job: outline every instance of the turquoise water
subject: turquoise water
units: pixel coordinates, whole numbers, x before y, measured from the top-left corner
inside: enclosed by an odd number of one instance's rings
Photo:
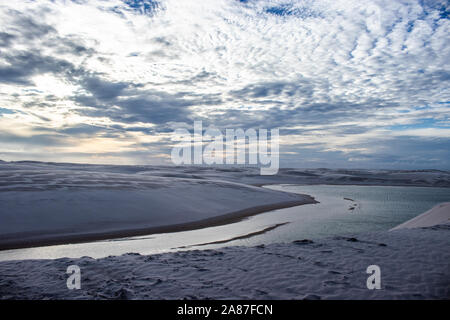
[[[314,197],[320,204],[300,206],[286,209],[276,210],[279,219],[285,219],[291,223],[263,235],[239,241],[243,244],[250,245],[259,243],[282,242],[289,242],[294,240],[307,238],[314,239],[331,236],[352,234],[366,232],[388,230],[430,209],[437,204],[450,201],[450,189],[446,188],[405,187],[391,186],[354,186],[332,185],[310,185],[306,186],[284,185],[269,186],[269,188],[289,192],[308,194]],[[269,223],[270,218],[262,214],[259,218],[266,218]]]
[[[304,239],[314,239],[376,231],[388,230],[428,210],[439,203],[450,201],[450,188],[440,188],[373,186],[313,185],[302,186],[290,185],[273,185],[265,187],[284,191],[311,195],[321,203],[275,210],[254,216],[237,223],[221,226],[189,231],[101,241],[86,243],[61,245],[13,250],[0,251],[0,260],[31,259],[38,259],[87,256],[98,258],[132,252],[143,254],[151,254],[190,249],[208,249],[236,245],[250,246],[264,244],[287,242]],[[197,245],[210,242],[227,240],[257,232],[281,223],[285,224],[265,233],[248,238],[203,246]]]

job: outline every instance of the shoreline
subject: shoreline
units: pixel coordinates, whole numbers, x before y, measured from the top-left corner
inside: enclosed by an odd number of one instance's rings
[[[384,231],[315,240],[300,239],[287,243],[275,243],[262,246],[248,247],[233,246],[209,250],[193,250],[146,255],[131,253],[94,259],[90,257],[22,260],[0,261],[0,300],[19,299],[25,300],[32,299],[176,299],[257,300],[298,299],[367,299],[371,300],[386,299],[449,299],[450,254],[448,250],[450,226],[437,226],[432,228],[403,229],[393,232]],[[76,264],[83,268],[81,290],[66,290],[67,266]],[[366,287],[368,266],[374,264],[381,266],[381,290],[370,290]]]
[[[275,185],[281,185],[304,186],[318,186],[322,185],[341,186],[352,186],[363,187],[367,186],[394,187],[412,187],[435,188],[439,188],[450,189],[450,186],[437,186],[429,185],[413,184],[415,183],[409,184],[394,184],[388,183],[390,184],[374,183],[346,183],[324,182],[314,182],[308,183],[304,182],[300,183],[292,183],[269,182],[265,183],[249,183],[248,185],[257,187],[261,187]]]
[[[0,251],[48,246],[81,243],[122,238],[150,235],[154,234],[169,233],[194,230],[225,225],[235,223],[252,216],[274,210],[309,204],[319,203],[312,196],[306,195],[302,195],[305,199],[299,200],[286,201],[263,205],[251,207],[217,216],[196,221],[178,224],[153,227],[129,229],[85,234],[75,234],[57,235],[45,238],[30,238],[22,240],[15,239],[10,241],[4,241],[0,242]]]
[[[445,202],[436,205],[432,208],[425,212],[405,222],[400,224],[389,230],[389,231],[393,231],[403,229],[410,229],[419,228],[432,227],[438,225],[446,224],[450,223],[450,202]]]
[[[194,244],[186,246],[176,247],[170,249],[185,249],[200,246],[204,246],[218,244],[222,244],[230,242],[237,240],[247,239],[255,236],[260,235],[275,229],[281,226],[289,224],[289,222],[282,222],[284,223],[279,223],[265,228],[261,230],[242,235],[231,238],[209,242],[204,243]]]

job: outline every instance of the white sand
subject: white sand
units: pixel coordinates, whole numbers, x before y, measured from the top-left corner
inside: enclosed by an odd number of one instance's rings
[[[97,259],[86,257],[74,259],[6,261],[0,263],[0,299],[204,299],[208,298],[223,299],[450,299],[450,227],[446,225],[420,229],[408,229],[360,235],[350,238],[340,237],[311,242],[305,241],[287,244],[278,244],[256,247],[232,247],[215,250],[198,250],[146,256],[131,253],[120,256]],[[66,286],[66,268],[74,263],[81,268],[81,290],[68,290]],[[381,290],[370,290],[366,288],[367,267],[374,264],[381,268]]]
[[[416,228],[427,227],[441,224],[445,224],[450,222],[450,202],[445,202],[447,203],[442,203],[437,205],[431,209],[418,216],[403,223],[391,229],[391,230]]]
[[[133,173],[90,172],[57,168],[50,169],[37,167],[31,168],[0,171],[0,249],[103,239],[192,229],[234,222],[243,217],[278,208],[315,202],[310,196],[271,190],[259,187],[218,180],[138,175]]]
[[[281,168],[276,176],[261,176],[259,168],[232,167],[228,166],[220,168],[216,167],[184,166],[177,167],[173,166],[155,166],[133,165],[126,166],[110,165],[100,165],[34,162],[0,162],[0,186],[7,186],[1,182],[1,178],[8,177],[12,174],[19,178],[24,173],[30,173],[42,171],[69,170],[73,172],[119,173],[140,176],[199,179],[223,180],[247,184],[334,184],[371,185],[450,187],[450,172],[438,170],[377,170],[349,169],[297,169]],[[16,171],[14,174],[8,171]]]
[[[253,299],[450,299],[450,224],[422,228],[398,230],[325,239],[255,247],[232,247],[213,250],[197,250],[144,256],[132,253],[98,259],[86,257],[75,259],[0,261],[0,299],[180,299],[184,298]],[[188,222],[254,206],[294,200],[307,200],[310,198],[245,185],[239,183],[321,183],[450,186],[450,174],[442,171],[312,170],[282,170],[276,177],[260,177],[251,169],[178,168],[139,166],[98,166],[36,163],[0,163],[0,238],[4,241],[28,238],[38,240],[43,234],[58,237],[71,232],[77,234],[127,227],[164,225],[167,221]],[[81,290],[68,290],[66,286],[66,268],[74,263],[82,269]],[[366,288],[367,266],[376,264],[381,268],[381,290],[370,290]],[[442,221],[442,213],[446,218],[446,205],[408,225],[421,226]]]
[[[272,209],[312,202],[311,197],[294,194],[290,194],[259,188],[248,184],[258,185],[276,183],[319,184],[332,184],[450,186],[450,173],[436,170],[401,171],[377,170],[283,169],[276,176],[260,176],[257,168],[172,167],[168,166],[127,166],[29,162],[0,162],[0,249],[83,241],[193,229],[220,223],[216,218],[221,217],[223,224],[232,222],[224,215],[235,214],[230,218],[243,217]]]

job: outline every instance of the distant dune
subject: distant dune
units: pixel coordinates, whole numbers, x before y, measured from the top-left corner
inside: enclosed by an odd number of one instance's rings
[[[48,171],[57,170],[68,170],[78,172],[84,172],[132,174],[143,176],[198,179],[223,180],[246,184],[256,185],[290,183],[295,184],[325,184],[376,185],[442,187],[450,187],[450,172],[439,170],[398,170],[330,169],[322,168],[314,169],[280,168],[278,174],[271,176],[261,176],[259,168],[245,167],[234,167],[226,166],[220,167],[198,166],[160,166],[138,165],[100,165],[38,162],[34,161],[21,161],[19,162],[5,162],[0,165],[0,174],[8,176],[5,172],[19,170],[16,176],[28,171],[35,171],[44,170]]]
[[[316,240],[302,239],[290,243],[177,252],[145,256],[135,253],[96,259],[85,257],[74,259],[0,261],[0,299],[303,299],[450,299],[450,225],[436,225],[448,220],[448,202],[394,229],[398,230]],[[297,169],[282,169],[277,176],[259,176],[254,168],[161,167],[145,166],[110,166],[21,162],[0,164],[0,247],[5,248],[96,239],[202,227],[227,223],[274,208],[315,202],[312,197],[265,189],[254,185],[274,183],[331,184],[450,186],[449,172],[432,170],[416,171]],[[82,268],[81,290],[68,290],[66,286],[66,267],[75,264]],[[381,268],[381,290],[370,290],[366,287],[367,267],[375,264]],[[430,226],[425,228],[407,229],[406,228]]]
[[[270,210],[315,202],[312,198],[306,195],[291,194],[258,187],[267,184],[289,183],[294,184],[340,184],[430,186],[450,187],[450,173],[436,170],[355,170],[333,169],[281,169],[276,176],[261,176],[257,168],[232,167],[172,166],[133,166],[50,163],[30,161],[0,163],[0,240],[0,249],[5,249],[72,242],[78,242],[146,234],[194,229],[234,222],[249,216]]]

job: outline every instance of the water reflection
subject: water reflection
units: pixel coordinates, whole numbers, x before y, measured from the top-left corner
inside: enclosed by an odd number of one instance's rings
[[[214,248],[232,245],[255,245],[279,242],[289,242],[300,239],[314,239],[323,237],[381,230],[387,230],[429,209],[438,203],[450,201],[450,190],[445,188],[400,187],[380,186],[347,186],[325,185],[304,186],[288,185],[272,185],[266,187],[278,190],[313,195],[320,203],[275,210],[251,217],[240,222],[222,226],[190,231],[110,240],[78,244],[61,245],[4,251],[0,251],[0,260],[31,259],[39,259],[88,256],[98,258],[132,252],[143,254],[153,254],[177,250],[202,249]],[[217,243],[209,245],[203,245],[211,242]],[[239,238],[232,241],[226,241],[234,238]]]

